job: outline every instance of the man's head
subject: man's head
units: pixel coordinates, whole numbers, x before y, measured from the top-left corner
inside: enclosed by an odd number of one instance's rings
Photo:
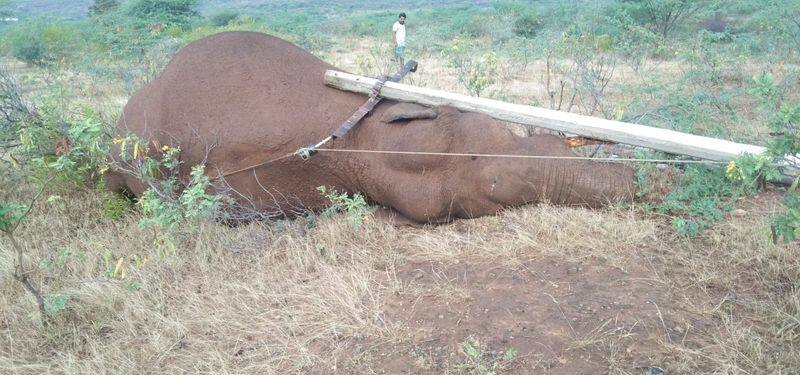
[[[406,14],[404,13],[400,13],[398,18],[398,22],[401,24],[404,24],[406,19]]]

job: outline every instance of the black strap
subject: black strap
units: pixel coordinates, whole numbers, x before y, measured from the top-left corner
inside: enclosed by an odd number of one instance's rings
[[[361,119],[374,109],[374,108],[382,99],[379,95],[386,81],[398,82],[410,72],[415,72],[417,69],[417,62],[413,60],[409,60],[405,65],[392,76],[383,76],[373,88],[369,99],[361,106],[357,110],[352,116],[342,123],[338,129],[332,134],[332,139],[340,138],[347,134]]]

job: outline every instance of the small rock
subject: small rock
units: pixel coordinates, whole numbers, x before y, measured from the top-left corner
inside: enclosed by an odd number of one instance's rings
[[[731,215],[735,217],[743,217],[747,215],[747,211],[742,209],[736,209],[731,212]]]

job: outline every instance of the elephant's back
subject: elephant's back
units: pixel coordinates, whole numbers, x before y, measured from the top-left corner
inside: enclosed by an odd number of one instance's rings
[[[158,78],[135,94],[125,109],[123,119],[127,128],[147,137],[154,137],[163,142],[180,142],[187,165],[202,160],[207,145],[217,145],[209,161],[217,167],[230,170],[295,150],[299,147],[318,141],[335,129],[336,125],[347,117],[364,99],[355,95],[324,86],[324,72],[333,67],[289,42],[262,33],[246,32],[227,32],[208,37],[189,44],[176,55]]]

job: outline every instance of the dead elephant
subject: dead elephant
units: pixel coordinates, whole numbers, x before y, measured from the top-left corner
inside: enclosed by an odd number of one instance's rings
[[[285,155],[322,140],[366,100],[364,96],[324,86],[323,73],[333,67],[292,44],[265,34],[246,32],[227,32],[196,41],[178,53],[159,77],[138,91],[126,105],[119,126],[119,133],[131,131],[158,144],[181,145],[182,176],[207,157],[208,175],[215,177]],[[395,155],[322,152],[305,161],[297,157],[284,158],[253,169],[226,176],[227,184],[262,211],[285,211],[299,205],[317,211],[330,203],[315,189],[324,185],[346,192],[363,192],[370,201],[388,208],[415,222],[434,223],[493,214],[506,207],[546,201],[557,204],[595,207],[631,198],[634,190],[633,171],[628,167],[581,160],[517,159],[431,155]],[[388,101],[381,104],[346,136],[325,146],[329,148],[460,153],[574,156],[573,152],[556,136],[518,137],[503,125],[482,114],[463,113],[451,107],[426,108],[418,105]],[[145,187],[130,176],[110,172],[107,178],[109,188],[119,191],[125,188],[139,196]],[[207,144],[218,145],[206,156]],[[289,199],[276,199],[276,194]]]

